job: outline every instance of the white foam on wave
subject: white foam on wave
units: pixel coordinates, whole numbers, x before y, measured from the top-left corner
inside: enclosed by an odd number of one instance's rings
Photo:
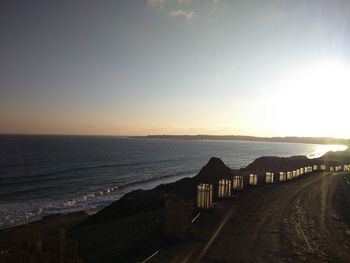
[[[92,192],[67,200],[46,200],[34,202],[26,202],[12,203],[10,209],[8,205],[0,204],[0,228],[5,228],[18,225],[27,224],[41,219],[45,216],[55,214],[63,214],[81,211],[85,211],[89,214],[94,214],[104,207],[117,200],[126,193],[136,189],[150,189],[162,183],[170,183],[187,176],[184,174],[171,176],[166,176],[159,178],[146,179],[139,182],[133,182],[119,185],[111,186],[101,190]],[[195,174],[187,175],[188,176],[192,176]]]

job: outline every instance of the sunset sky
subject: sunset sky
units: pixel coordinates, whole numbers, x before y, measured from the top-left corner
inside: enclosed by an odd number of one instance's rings
[[[73,1],[22,1],[10,0],[0,2],[0,133],[72,134],[129,135],[164,134],[239,134],[261,136],[328,136],[350,138],[349,104],[350,94],[350,1],[285,1],[281,0],[267,1],[182,0],[96,1],[79,0]]]

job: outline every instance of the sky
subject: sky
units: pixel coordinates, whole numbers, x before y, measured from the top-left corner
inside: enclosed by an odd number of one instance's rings
[[[114,135],[183,134],[226,134],[264,136],[325,136],[350,138],[349,108],[350,88],[350,1],[330,1],[236,0],[158,0],[92,1],[88,0],[34,1],[2,0],[0,4],[0,133]]]

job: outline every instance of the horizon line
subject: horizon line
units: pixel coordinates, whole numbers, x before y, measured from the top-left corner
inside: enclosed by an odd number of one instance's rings
[[[0,136],[8,135],[9,136],[15,136],[13,135],[22,136],[74,136],[97,137],[140,137],[163,136],[172,136],[176,137],[187,136],[208,136],[225,137],[229,136],[240,137],[266,138],[272,139],[275,138],[304,138],[325,139],[346,140],[350,140],[350,138],[342,138],[327,136],[262,136],[246,135],[224,134],[226,135],[214,134],[178,134],[180,135],[172,134],[156,134],[134,135],[127,135],[105,134],[71,134],[67,133],[67,134],[63,133],[61,134],[39,133],[1,133],[0,131]]]

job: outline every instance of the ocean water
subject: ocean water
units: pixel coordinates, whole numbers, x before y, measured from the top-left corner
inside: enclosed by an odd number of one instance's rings
[[[262,156],[279,156],[284,157],[303,154],[311,158],[320,156],[329,150],[342,150],[346,148],[339,146],[283,143],[232,141],[212,141],[208,140],[194,141],[176,140],[134,139],[123,137],[48,136],[10,136],[1,135],[0,140],[0,228],[36,220],[45,215],[83,210],[93,212],[119,198],[125,193],[138,188],[148,189],[163,183],[172,182],[181,178],[195,175],[207,162],[211,156],[220,157],[230,168],[240,168],[246,166],[255,159]]]

